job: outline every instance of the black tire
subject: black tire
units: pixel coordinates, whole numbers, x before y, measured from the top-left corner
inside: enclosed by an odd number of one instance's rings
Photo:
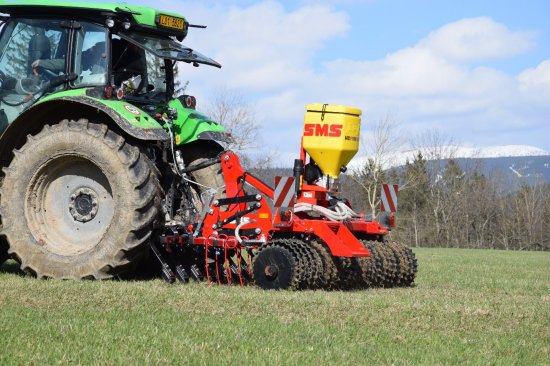
[[[5,236],[0,236],[0,265],[2,265],[10,257],[8,253],[9,245]],[[2,186],[3,178],[4,177],[0,177],[0,187]],[[4,77],[3,73],[0,72],[0,77]],[[0,203],[1,201],[1,194],[0,196]],[[1,215],[0,218],[1,220]],[[1,232],[1,227],[0,230]]]
[[[225,182],[220,162],[216,162],[204,168],[191,172],[190,176],[196,184],[192,183],[192,187],[196,196],[199,205],[198,209],[202,211],[208,188],[212,188],[216,189],[215,199],[221,198],[225,197]],[[185,145],[182,149],[184,161],[187,168],[193,167],[211,160],[218,158],[223,151],[222,147],[214,141],[208,140],[198,140]]]
[[[281,290],[288,289],[296,289],[297,283],[297,264],[291,252],[286,248],[275,245],[262,248],[254,259],[253,268],[253,273],[255,284],[259,287],[263,289]]]
[[[7,260],[8,260],[10,256],[9,257],[8,250],[9,246],[5,237],[1,236],[0,239],[0,266]]]
[[[46,125],[36,136],[29,136],[24,146],[19,150],[14,150],[14,157],[9,167],[5,169],[1,203],[3,231],[10,245],[9,252],[21,265],[22,270],[41,278],[84,279],[99,279],[108,278],[128,272],[148,251],[148,243],[160,212],[161,192],[159,188],[157,172],[152,163],[141,151],[105,125],[92,123],[82,119],[78,121],[64,120],[53,126]]]

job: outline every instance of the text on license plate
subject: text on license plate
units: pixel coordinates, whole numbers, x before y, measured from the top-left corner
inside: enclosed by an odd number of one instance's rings
[[[159,18],[159,25],[166,27],[182,30],[184,27],[184,19],[165,15],[160,15]]]

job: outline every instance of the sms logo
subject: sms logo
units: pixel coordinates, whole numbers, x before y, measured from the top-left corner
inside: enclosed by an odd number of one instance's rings
[[[337,137],[341,137],[343,125],[337,125],[335,124],[331,125],[327,124],[304,124],[304,136],[316,136]]]

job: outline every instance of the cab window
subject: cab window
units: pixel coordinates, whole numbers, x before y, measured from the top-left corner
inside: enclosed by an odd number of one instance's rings
[[[12,18],[3,27],[0,39],[0,132],[10,123],[45,90],[49,81],[58,76],[65,73],[66,67],[66,60],[69,31],[61,26],[59,20],[37,19],[24,19]]]
[[[106,30],[102,27],[91,23],[81,22],[81,28],[76,32],[73,62],[72,68],[78,77],[72,84],[78,87],[86,85],[104,85],[107,81],[107,62],[108,58],[107,49],[107,35]]]

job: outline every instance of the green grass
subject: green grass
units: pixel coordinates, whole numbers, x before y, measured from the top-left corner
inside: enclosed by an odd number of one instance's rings
[[[159,280],[136,282],[43,281],[17,275],[10,263],[3,265],[0,275],[0,365],[96,364],[100,365],[145,364],[313,364],[317,365],[410,364],[445,364],[550,365],[550,253],[439,249],[418,249],[419,269],[416,287],[405,289],[384,289],[354,292],[271,292],[256,289],[198,284],[169,286]]]

